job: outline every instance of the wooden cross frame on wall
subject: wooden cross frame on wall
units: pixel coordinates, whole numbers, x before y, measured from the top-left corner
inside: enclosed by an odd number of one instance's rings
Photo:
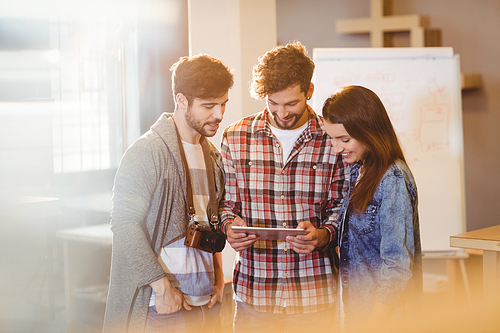
[[[400,15],[392,16],[392,0],[370,0],[371,4],[370,13],[370,17],[342,20],[337,21],[336,26],[337,32],[341,34],[355,34],[366,33],[370,34],[370,42],[372,47],[390,47],[394,46],[393,32],[410,32],[410,47],[436,47],[441,46],[441,29],[429,28],[429,21],[428,17],[419,15]],[[480,88],[482,85],[482,79],[481,74],[476,73],[466,74],[461,73],[461,85],[463,90]]]
[[[336,27],[338,33],[370,33],[371,47],[389,47],[393,45],[391,32],[410,32],[410,47],[441,46],[441,33],[440,29],[433,29],[429,28],[429,21],[428,17],[419,15],[406,15],[390,16],[392,13],[392,0],[371,0],[370,17],[337,21]]]

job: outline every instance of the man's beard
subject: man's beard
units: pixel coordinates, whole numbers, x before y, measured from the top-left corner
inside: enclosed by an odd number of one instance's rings
[[[211,137],[215,135],[216,134],[216,130],[211,130],[207,128],[205,128],[205,125],[212,125],[212,126],[216,125],[220,123],[220,121],[216,121],[203,123],[201,121],[197,120],[191,107],[189,107],[186,113],[186,121],[189,126],[195,130],[200,134],[203,136],[207,137]]]
[[[306,104],[303,110],[300,114],[299,114],[288,116],[295,119],[289,122],[282,122],[277,115],[277,112],[271,113],[271,118],[272,116],[277,127],[278,128],[284,130],[288,130],[294,127],[304,114],[305,113],[307,109],[307,105]]]

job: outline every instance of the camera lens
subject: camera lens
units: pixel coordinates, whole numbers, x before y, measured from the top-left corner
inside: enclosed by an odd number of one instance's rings
[[[220,252],[224,249],[226,240],[224,235],[220,233],[212,232],[203,232],[200,238],[200,247],[211,252]]]

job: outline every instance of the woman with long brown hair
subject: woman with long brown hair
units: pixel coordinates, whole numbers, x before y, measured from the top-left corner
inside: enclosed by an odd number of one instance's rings
[[[340,263],[339,272],[339,303],[341,324],[346,331],[371,330],[379,328],[391,318],[408,312],[409,308],[421,299],[422,287],[421,250],[419,228],[417,190],[413,176],[406,162],[396,134],[383,104],[374,92],[361,86],[348,86],[335,93],[326,100],[323,106],[324,127],[331,138],[336,153],[341,154],[346,162],[351,164],[349,191],[343,202],[339,215],[339,231],[338,235]]]

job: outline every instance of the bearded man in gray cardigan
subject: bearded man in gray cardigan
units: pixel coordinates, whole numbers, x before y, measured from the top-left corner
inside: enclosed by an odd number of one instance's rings
[[[113,233],[113,246],[110,281],[103,332],[213,332],[218,319],[224,286],[221,253],[216,253],[184,245],[189,224],[194,222],[200,225],[209,226],[209,216],[218,217],[224,194],[223,174],[219,150],[206,138],[215,135],[223,116],[228,98],[228,90],[232,87],[234,80],[230,69],[219,60],[206,55],[183,57],[171,67],[173,94],[176,106],[173,114],[162,114],[150,130],[138,139],[126,150],[116,174],[113,192],[113,206],[111,214],[111,229]],[[193,207],[188,207],[187,179],[191,184]]]

